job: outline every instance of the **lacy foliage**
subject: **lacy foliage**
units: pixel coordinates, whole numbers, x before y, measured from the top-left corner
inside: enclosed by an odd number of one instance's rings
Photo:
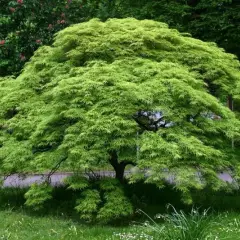
[[[240,123],[236,116],[217,98],[232,95],[239,98],[239,63],[233,55],[227,54],[213,43],[206,43],[181,34],[176,30],[169,29],[166,24],[147,20],[141,21],[129,18],[120,20],[114,19],[103,22],[96,19],[69,27],[57,34],[53,46],[44,46],[38,49],[17,79],[0,79],[0,157],[1,171],[5,174],[30,171],[39,172],[51,169],[56,170],[60,164],[71,169],[85,169],[110,164],[110,154],[115,153],[117,162],[132,163],[141,170],[148,169],[147,174],[131,174],[131,181],[139,180],[139,175],[148,182],[152,182],[161,186],[167,173],[163,169],[177,174],[175,181],[179,189],[186,193],[190,187],[202,187],[206,181],[200,182],[195,176],[198,170],[212,187],[217,189],[223,184],[216,176],[216,172],[234,166],[237,170],[239,157],[231,145],[232,139],[239,139]],[[94,199],[98,199],[96,191]],[[115,197],[108,193],[110,198]]]

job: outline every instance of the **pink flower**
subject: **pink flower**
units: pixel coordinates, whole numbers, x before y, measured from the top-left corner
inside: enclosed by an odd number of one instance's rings
[[[37,38],[36,43],[40,44],[42,42],[39,38],[38,40]]]
[[[11,12],[15,12],[16,9],[11,7],[9,8]]]
[[[26,59],[26,58],[21,52],[20,57],[21,62],[22,61],[25,61]]]
[[[65,20],[61,20],[60,22],[61,24],[65,24]]]
[[[19,4],[23,4],[23,0],[17,0],[18,5]]]
[[[1,40],[0,43],[0,45],[4,45],[5,44],[5,40]]]
[[[50,23],[48,26],[48,29],[52,29],[53,27],[52,23],[51,25]]]

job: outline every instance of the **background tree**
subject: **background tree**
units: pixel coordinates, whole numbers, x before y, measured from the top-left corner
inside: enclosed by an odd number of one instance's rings
[[[95,167],[110,165],[115,170],[117,180],[111,189],[99,185],[106,195],[104,199],[118,199],[118,196],[110,194],[117,184],[124,181],[124,170],[128,163],[136,167],[128,179],[133,182],[141,179],[162,187],[165,180],[169,176],[173,177],[177,188],[187,195],[190,188],[202,188],[207,184],[214,189],[218,189],[225,184],[217,176],[218,171],[234,169],[234,174],[238,175],[239,156],[235,150],[231,148],[231,139],[239,139],[240,122],[228,108],[225,99],[222,103],[220,97],[235,94],[240,79],[239,64],[234,55],[227,54],[213,43],[206,43],[181,34],[176,30],[169,29],[166,24],[149,20],[139,21],[135,19],[109,20],[104,23],[96,19],[85,23],[74,25],[58,33],[53,46],[43,46],[38,49],[18,79],[1,79],[0,86],[0,130],[0,161],[2,173],[8,175],[14,173],[51,171],[46,181],[50,181],[50,176],[61,166],[79,172]],[[102,195],[97,192],[84,192],[83,197],[91,202],[86,218],[97,212]],[[37,197],[37,201],[49,199],[49,186],[45,185],[35,194],[36,185],[26,196],[32,198]],[[70,188],[88,189],[89,184],[83,184],[80,176],[80,183],[74,178],[69,182]],[[81,212],[86,204],[80,204],[77,210]],[[29,205],[36,204],[36,201],[30,201]],[[123,192],[119,184],[119,194]],[[196,177],[197,172],[202,181]],[[126,204],[129,213],[131,208]],[[45,188],[47,195],[43,196]],[[103,211],[110,211],[108,207]],[[100,216],[106,216],[104,212]]]
[[[238,0],[191,0],[187,1],[179,0],[140,0],[136,1],[126,0],[113,0],[109,1],[101,0],[59,0],[55,1],[49,0],[16,0],[12,1],[0,0],[0,60],[0,76],[13,75],[18,75],[24,65],[33,54],[36,49],[42,45],[48,45],[52,44],[54,34],[58,31],[74,23],[83,22],[95,17],[105,20],[109,18],[118,18],[133,17],[139,19],[152,19],[166,23],[182,32],[189,32],[195,37],[205,41],[210,41],[215,42],[228,51],[239,56],[240,52],[238,42],[240,35],[239,25],[240,19]]]

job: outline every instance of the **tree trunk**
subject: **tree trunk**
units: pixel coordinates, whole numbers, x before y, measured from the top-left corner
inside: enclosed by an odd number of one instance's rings
[[[124,177],[125,165],[120,163],[121,164],[116,165],[118,166],[114,168],[115,172],[115,176],[117,180],[118,179],[121,183],[122,182],[124,181]]]
[[[121,182],[125,181],[124,180],[124,174],[125,168],[127,165],[131,165],[136,166],[136,163],[131,161],[127,161],[127,160],[119,162],[118,159],[117,151],[114,150],[114,151],[109,152],[110,157],[109,160],[110,163],[113,167],[115,171],[115,178],[119,180]]]
[[[119,180],[121,182],[123,182],[124,178],[124,172],[126,165],[124,162],[119,163],[118,160],[118,156],[116,151],[112,151],[110,154],[110,160],[109,160],[111,165],[112,165],[115,171],[115,178]]]

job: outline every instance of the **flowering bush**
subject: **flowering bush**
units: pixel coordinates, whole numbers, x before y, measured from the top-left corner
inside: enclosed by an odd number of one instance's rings
[[[102,19],[106,19],[109,17],[114,17],[118,14],[114,10],[118,8],[118,1],[112,1],[108,3],[104,0],[21,0],[14,0],[12,1],[0,0],[0,60],[0,76],[12,75],[18,75],[23,66],[29,59],[37,48],[42,45],[47,45],[51,44],[55,33],[71,24],[82,22],[88,20],[93,17],[98,17]],[[112,9],[113,14],[109,13],[109,9]]]

